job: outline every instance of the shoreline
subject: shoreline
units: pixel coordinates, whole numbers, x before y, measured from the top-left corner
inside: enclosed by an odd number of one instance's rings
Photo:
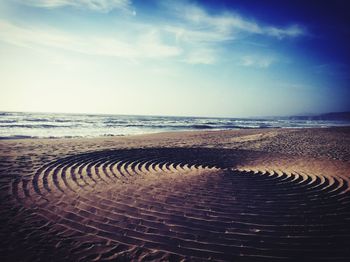
[[[46,145],[62,143],[63,147],[69,149],[69,144],[76,146],[81,145],[82,151],[89,148],[83,144],[91,145],[91,149],[96,148],[104,149],[113,148],[161,147],[210,147],[253,150],[280,153],[284,153],[292,155],[317,156],[317,155],[345,161],[350,161],[350,150],[348,146],[350,134],[350,127],[328,127],[326,128],[263,128],[228,130],[201,130],[179,131],[170,131],[162,132],[120,136],[79,137],[69,138],[32,138],[10,139],[0,139],[0,156],[3,155],[2,151],[7,147],[18,144],[31,144],[42,143]],[[332,146],[340,153],[340,157],[335,155],[332,157],[332,152],[329,152]],[[303,145],[299,138],[303,138],[303,143],[310,139],[314,142]],[[287,148],[296,146],[293,144],[297,144],[298,150],[292,151]],[[322,140],[318,143],[317,139]],[[61,153],[65,153],[63,149]],[[328,145],[327,143],[333,143]]]
[[[312,127],[263,127],[257,128],[253,127],[249,127],[218,129],[198,129],[178,130],[156,131],[152,132],[123,134],[108,134],[96,136],[66,136],[38,137],[34,136],[18,135],[7,137],[0,137],[0,141],[7,140],[32,140],[43,139],[48,140],[63,139],[98,139],[109,138],[128,137],[150,135],[158,135],[172,133],[177,133],[182,134],[180,133],[203,132],[227,132],[231,131],[254,130],[256,131],[261,130],[311,130],[334,129],[346,129],[350,128],[350,125],[340,125],[338,126],[334,126]]]

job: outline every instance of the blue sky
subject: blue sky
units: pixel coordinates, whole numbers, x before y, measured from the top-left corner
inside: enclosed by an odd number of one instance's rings
[[[347,1],[217,1],[93,0],[2,0],[0,4],[0,111],[15,111],[130,114],[240,117],[313,113],[350,110],[350,92],[349,81],[350,77],[349,50],[350,34]]]

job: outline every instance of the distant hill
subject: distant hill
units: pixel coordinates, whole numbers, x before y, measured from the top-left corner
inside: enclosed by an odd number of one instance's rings
[[[296,120],[331,120],[346,121],[350,121],[350,112],[329,112],[331,113],[327,113],[318,115],[300,116],[290,116],[289,119]]]

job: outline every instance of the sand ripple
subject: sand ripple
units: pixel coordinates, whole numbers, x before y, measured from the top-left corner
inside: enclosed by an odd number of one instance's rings
[[[83,261],[124,259],[153,260],[179,260],[183,259],[206,260],[274,261],[287,259],[342,260],[346,261],[350,256],[348,245],[350,241],[350,196],[347,181],[337,177],[331,178],[313,174],[266,171],[257,172],[235,169],[244,154],[234,150],[198,149],[162,149],[111,150],[74,155],[51,162],[38,169],[33,176],[12,180],[12,195],[27,209],[34,210],[35,219],[46,222],[45,231],[37,238],[46,239],[50,232],[57,236],[53,243],[55,247],[69,250],[66,258]],[[27,239],[33,233],[29,230],[23,234]]]

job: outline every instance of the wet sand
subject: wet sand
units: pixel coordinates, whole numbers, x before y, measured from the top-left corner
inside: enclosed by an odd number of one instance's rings
[[[349,261],[350,223],[350,128],[330,128],[326,129],[271,129],[224,131],[179,132],[125,137],[110,137],[90,139],[40,139],[6,140],[0,141],[0,261],[159,261],[204,260],[227,261],[278,261],[303,259],[318,261]]]

